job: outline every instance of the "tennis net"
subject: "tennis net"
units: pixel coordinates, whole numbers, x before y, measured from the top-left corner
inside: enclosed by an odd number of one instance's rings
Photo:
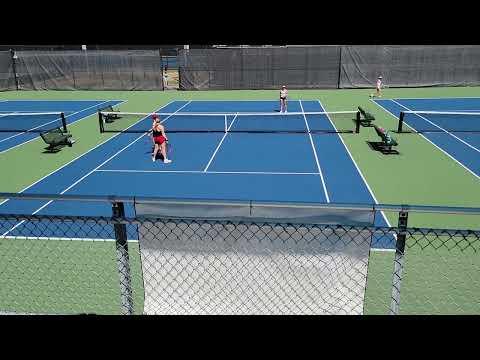
[[[271,113],[156,113],[168,132],[200,132],[233,132],[256,133],[358,133],[360,116],[359,111],[340,111],[336,112],[309,112]],[[100,132],[135,132],[139,133],[151,131],[152,126],[152,117],[154,113],[101,112],[99,112],[99,120]]]
[[[480,112],[452,112],[430,111],[405,111],[400,113],[398,128],[398,132],[415,132],[419,133],[430,132],[480,132]],[[410,129],[406,130],[406,124]]]
[[[49,131],[60,127],[64,132],[67,132],[67,125],[64,113],[56,112],[38,112],[36,113],[0,113],[0,132],[35,132],[37,133]]]

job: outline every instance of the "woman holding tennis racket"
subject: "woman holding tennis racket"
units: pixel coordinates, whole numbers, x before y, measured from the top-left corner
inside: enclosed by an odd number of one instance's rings
[[[280,91],[280,112],[287,112],[287,101],[288,91],[285,85],[283,85]]]
[[[155,145],[152,156],[152,161],[155,162],[158,151],[160,151],[163,157],[165,163],[170,163],[173,161],[167,158],[166,143],[169,141],[165,133],[165,128],[160,122],[158,115],[152,115],[153,120],[152,131],[152,137]]]

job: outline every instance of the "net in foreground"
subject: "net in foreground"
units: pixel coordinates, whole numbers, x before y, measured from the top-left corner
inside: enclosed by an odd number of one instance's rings
[[[38,133],[45,132],[59,128],[63,131],[67,133],[67,125],[64,113],[56,112],[45,112],[39,113],[0,113],[0,132],[31,132]]]
[[[398,128],[397,130],[399,133],[404,132],[429,133],[430,132],[451,132],[480,133],[480,112],[452,112],[430,111],[405,111],[400,113]],[[406,127],[411,128],[411,130],[407,130]]]

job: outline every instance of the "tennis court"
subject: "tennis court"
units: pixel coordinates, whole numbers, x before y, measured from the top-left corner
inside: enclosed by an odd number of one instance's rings
[[[446,98],[416,99],[396,99],[374,100],[377,104],[390,113],[398,117],[403,110],[408,112],[404,120],[406,125],[430,141],[432,145],[440,149],[469,172],[478,178],[480,174],[480,121],[480,98]]]
[[[163,120],[167,129],[175,129],[178,122],[185,133],[171,133],[169,139],[174,149],[171,154],[174,163],[165,164],[161,161],[152,162],[150,155],[152,150],[151,140],[146,134],[152,124],[150,116],[137,115],[117,126],[127,130],[116,134],[113,138],[28,188],[22,193],[44,193],[53,194],[137,196],[183,199],[243,200],[315,203],[377,203],[374,195],[338,133],[312,134],[307,132],[307,128],[335,132],[340,130],[335,127],[343,127],[352,131],[348,136],[354,136],[354,111],[334,124],[319,101],[291,101],[289,115],[271,114],[279,104],[268,101],[174,101],[156,111],[160,113],[171,113]],[[2,203],[1,208],[2,213],[22,213],[60,215],[89,215],[110,216],[111,210],[107,205],[60,202],[20,201],[10,200]],[[2,229],[3,236],[36,236],[21,226]],[[388,222],[382,212],[375,215],[375,226],[387,226]],[[227,118],[229,132],[223,132],[224,113],[236,113]],[[261,133],[251,133],[250,125],[253,117],[255,129]],[[274,131],[296,131],[292,134],[278,133]],[[394,246],[384,242],[378,246]],[[217,132],[207,133],[209,127]],[[194,128],[201,133],[190,133]],[[203,116],[214,113],[213,118]],[[128,215],[133,215],[133,210],[129,209]],[[61,234],[69,234],[61,229]],[[49,234],[56,237],[60,234]]]
[[[123,103],[119,100],[73,100],[69,101],[41,100],[5,100],[0,102],[0,154],[25,143],[33,140],[37,138],[39,132],[47,131],[62,126],[60,113],[64,113],[65,118],[67,125],[83,119],[93,114],[102,109]]]

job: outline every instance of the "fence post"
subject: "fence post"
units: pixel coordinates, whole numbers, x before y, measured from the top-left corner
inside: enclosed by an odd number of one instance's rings
[[[16,58],[15,51],[12,49],[10,49],[12,61],[12,68],[14,76],[15,86],[16,86],[16,90],[19,90],[19,86],[18,77],[16,69]]]
[[[342,58],[342,48],[344,47],[340,45],[339,61],[338,70],[338,76],[337,89],[340,89],[341,87],[341,76]]]
[[[390,312],[391,315],[398,315],[400,308],[400,294],[401,284],[404,266],[404,261],[406,237],[407,232],[408,216],[408,212],[404,211],[399,211],[398,229],[394,262],[394,269],[392,283],[392,292]]]
[[[124,204],[119,202],[113,202],[112,207],[112,214],[115,221],[114,225],[116,244],[117,262],[119,274],[120,288],[122,311],[122,315],[132,315],[134,307],[133,302],[129,258],[127,237],[126,224],[117,222],[125,218]]]
[[[165,91],[165,85],[166,85],[164,81],[164,71],[163,58],[162,49],[160,48],[158,49],[159,55],[160,64],[161,70],[161,77],[162,91]]]

